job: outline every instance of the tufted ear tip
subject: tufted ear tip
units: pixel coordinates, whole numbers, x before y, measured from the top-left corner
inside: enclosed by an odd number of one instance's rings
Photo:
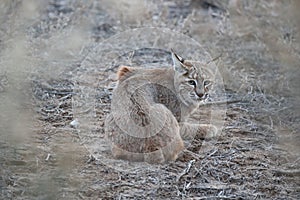
[[[184,64],[184,59],[177,54],[175,52],[171,47],[172,56],[173,60],[174,63],[176,60],[178,61],[182,64]]]
[[[190,66],[186,65],[185,61],[186,60],[182,58],[182,57],[175,53],[173,49],[171,49],[172,54],[173,66],[175,71],[180,72],[185,72],[189,70],[190,68]]]

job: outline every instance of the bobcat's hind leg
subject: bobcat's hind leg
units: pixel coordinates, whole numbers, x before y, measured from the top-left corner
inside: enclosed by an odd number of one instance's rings
[[[148,154],[145,154],[145,161],[149,163],[163,163],[167,162],[174,161],[177,159],[178,155],[184,148],[184,144],[180,135],[180,128],[178,123],[176,119],[172,114],[171,111],[167,110],[164,106],[160,105],[156,105],[161,107],[159,108],[162,108],[157,110],[164,110],[167,117],[166,117],[164,125],[155,138],[156,139],[154,140],[160,144],[155,146],[160,148],[159,149]]]
[[[172,142],[163,148],[163,154],[166,161],[175,161],[178,157],[179,153],[184,149],[184,143],[179,134],[178,136],[174,137]]]
[[[137,162],[143,162],[144,160],[144,154],[140,153],[135,153],[126,151],[126,150],[120,148],[113,144],[111,149],[113,157],[117,159],[128,160],[128,161]]]

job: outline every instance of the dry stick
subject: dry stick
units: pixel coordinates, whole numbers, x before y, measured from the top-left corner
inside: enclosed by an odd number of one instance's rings
[[[51,155],[52,154],[48,153],[46,158],[44,159],[47,161],[50,159]]]
[[[72,92],[72,89],[70,88],[63,88],[53,87],[51,84],[47,83],[40,83],[40,86],[44,89],[52,91],[53,90],[59,92],[70,92],[68,93]]]
[[[199,160],[203,158],[203,157],[198,154],[191,151],[187,149],[184,149],[183,152],[189,154],[195,158],[195,159]]]
[[[214,199],[235,199],[238,197],[235,195],[231,195],[227,196],[223,195],[220,195],[216,196],[207,196],[194,198],[194,199],[199,200]]]
[[[200,106],[216,105],[226,104],[237,103],[243,101],[241,100],[231,100],[227,101],[219,101],[211,102],[207,102],[203,104],[200,104]]]
[[[192,166],[195,161],[195,159],[191,160],[190,160],[186,168],[185,168],[183,172],[178,175],[176,181],[178,182],[182,176],[183,176],[189,172]]]
[[[88,164],[96,160],[96,158],[91,154],[90,153],[89,158],[87,162]]]
[[[300,176],[300,170],[288,170],[276,169],[272,169],[273,172],[279,175],[294,176]]]

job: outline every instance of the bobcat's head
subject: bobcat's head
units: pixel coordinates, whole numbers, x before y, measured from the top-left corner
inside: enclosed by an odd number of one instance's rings
[[[191,61],[185,60],[176,54],[172,51],[173,66],[175,71],[174,78],[174,84],[176,92],[181,101],[188,107],[197,107],[201,101],[205,100],[208,96],[208,92],[212,85],[211,76],[210,72],[206,69],[204,65],[196,62],[193,65]]]

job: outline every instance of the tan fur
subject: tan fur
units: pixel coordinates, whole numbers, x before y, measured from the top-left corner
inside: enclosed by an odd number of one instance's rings
[[[189,62],[185,61],[173,53],[174,68],[149,69],[121,66],[117,73],[119,82],[114,91],[112,105],[112,113],[106,118],[105,127],[106,136],[112,144],[112,154],[115,158],[133,161],[142,161],[150,163],[162,163],[176,160],[177,156],[184,148],[184,144],[182,139],[191,139],[196,135],[204,138],[206,135],[213,136],[217,130],[214,126],[208,125],[190,124],[186,121],[191,113],[196,109],[208,90],[207,86],[203,85],[205,80],[201,70],[194,66]]]
[[[122,80],[124,79],[131,74],[134,70],[134,69],[127,66],[120,66],[117,73],[117,78],[118,80]]]

